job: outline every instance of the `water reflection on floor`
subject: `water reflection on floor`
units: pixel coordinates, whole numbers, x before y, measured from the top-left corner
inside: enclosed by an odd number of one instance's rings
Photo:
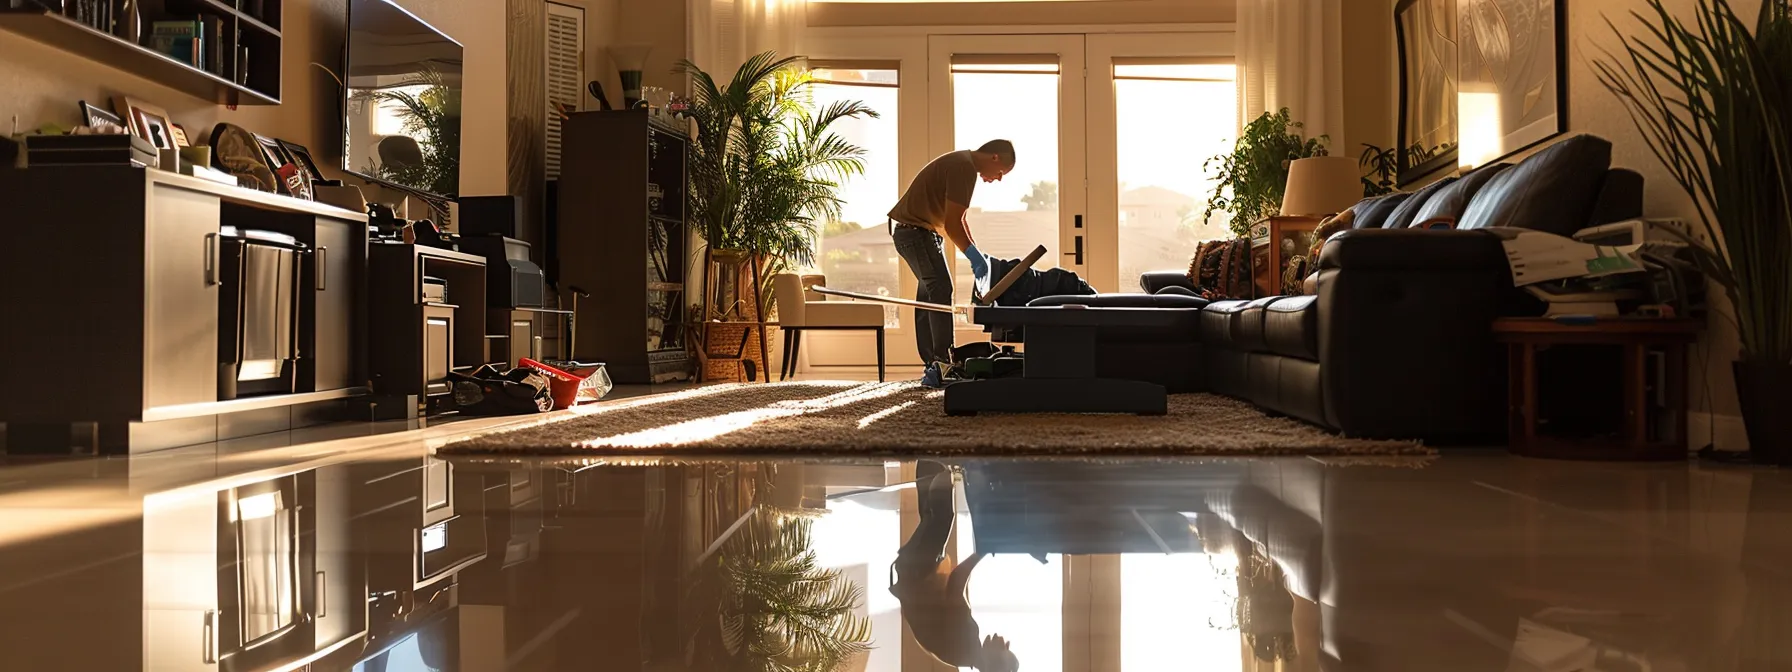
[[[82,469],[0,468],[0,513],[10,531],[0,541],[0,670],[638,670],[837,669],[897,672],[952,669],[940,660],[1002,667],[981,640],[999,634],[1024,670],[1792,670],[1792,477],[1775,471],[1538,462],[1485,453],[1421,461],[1278,459],[1217,461],[958,460],[947,462],[439,460],[414,450],[387,457],[344,456],[212,477],[172,479],[97,461]],[[936,549],[915,550],[921,529],[945,530]]]

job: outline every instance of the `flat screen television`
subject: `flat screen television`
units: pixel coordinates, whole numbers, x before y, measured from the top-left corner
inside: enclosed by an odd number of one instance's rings
[[[458,191],[460,153],[463,45],[389,0],[350,0],[345,75],[344,170],[359,177],[444,199],[454,199]]]

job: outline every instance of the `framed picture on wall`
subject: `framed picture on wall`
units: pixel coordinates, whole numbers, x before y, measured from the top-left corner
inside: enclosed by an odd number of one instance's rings
[[[1468,0],[1400,0],[1396,7],[1396,39],[1398,51],[1400,104],[1397,135],[1398,185],[1405,186],[1431,175],[1456,166],[1458,133],[1458,2]]]
[[[1566,14],[1563,0],[1458,0],[1459,29],[1458,52],[1458,126],[1460,159],[1468,165],[1479,166],[1491,163],[1566,132],[1568,120],[1566,110]]]

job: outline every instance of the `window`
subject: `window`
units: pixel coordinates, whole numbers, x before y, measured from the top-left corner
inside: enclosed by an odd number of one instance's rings
[[[899,86],[896,63],[836,63],[816,62],[811,71],[815,81],[812,91],[818,109],[840,101],[858,100],[880,114],[877,118],[842,119],[831,128],[844,139],[864,149],[865,173],[848,180],[839,191],[843,203],[841,221],[823,223],[817,261],[831,288],[884,296],[899,296],[900,261],[886,229],[887,213],[901,195],[898,160]],[[886,327],[897,329],[899,317],[895,306],[885,306]]]
[[[1221,211],[1206,219],[1201,217],[1213,189],[1216,175],[1203,167],[1204,159],[1231,151],[1237,127],[1235,65],[1154,59],[1120,59],[1114,64],[1120,221],[1119,252],[1121,292],[1138,292],[1140,274],[1149,271],[1186,268],[1189,250],[1201,241],[1230,238],[1230,217]],[[1175,123],[1166,123],[1163,110],[1176,110]]]

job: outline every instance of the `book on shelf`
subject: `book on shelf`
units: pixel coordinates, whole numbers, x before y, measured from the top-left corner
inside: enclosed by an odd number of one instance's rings
[[[223,37],[225,33],[223,19],[216,16],[207,16],[202,19],[203,23],[205,41],[203,45],[205,57],[204,69],[211,73],[222,76],[226,74],[224,58],[224,42]]]
[[[149,46],[156,51],[198,68],[205,69],[205,21],[201,20],[154,21]]]

